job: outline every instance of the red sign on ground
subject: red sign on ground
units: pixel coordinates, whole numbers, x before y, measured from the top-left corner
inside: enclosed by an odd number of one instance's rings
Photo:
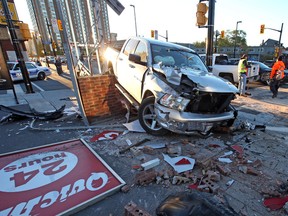
[[[53,215],[71,212],[89,205],[109,195],[122,187],[126,183],[82,140],[72,140],[42,147],[4,155],[0,155],[0,215]]]

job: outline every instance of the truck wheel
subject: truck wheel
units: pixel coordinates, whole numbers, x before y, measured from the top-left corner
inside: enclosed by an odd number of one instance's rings
[[[154,135],[163,135],[167,133],[168,131],[160,126],[160,125],[156,120],[156,115],[154,110],[154,106],[155,98],[153,97],[148,97],[143,100],[140,106],[138,111],[138,115],[139,121],[144,130],[148,133]]]

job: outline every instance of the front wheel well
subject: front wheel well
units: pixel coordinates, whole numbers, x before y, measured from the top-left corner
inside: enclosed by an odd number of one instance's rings
[[[219,73],[219,76],[231,82],[231,83],[235,83],[234,80],[233,75],[230,73]]]

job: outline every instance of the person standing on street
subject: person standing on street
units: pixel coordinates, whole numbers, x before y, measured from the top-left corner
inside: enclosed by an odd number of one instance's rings
[[[279,56],[277,60],[274,64],[271,71],[270,76],[270,81],[271,79],[270,85],[270,89],[273,94],[272,97],[273,98],[277,97],[278,93],[278,91],[280,84],[281,81],[284,77],[284,73],[285,65],[283,61],[282,60],[283,57],[281,56]]]
[[[250,93],[246,92],[247,74],[248,66],[249,68],[247,61],[247,55],[245,54],[243,54],[238,64],[238,70],[239,82],[238,87],[240,96],[247,97],[247,95],[251,95]]]
[[[60,57],[58,56],[55,61],[55,65],[57,70],[58,75],[61,75],[63,72],[62,67],[62,63]]]

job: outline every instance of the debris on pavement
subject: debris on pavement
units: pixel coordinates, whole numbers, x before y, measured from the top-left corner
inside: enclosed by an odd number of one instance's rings
[[[90,142],[94,142],[104,140],[112,140],[117,138],[122,132],[118,131],[117,131],[108,130],[104,131],[101,133],[94,136],[90,139]]]
[[[134,202],[130,201],[124,208],[125,210],[125,214],[123,215],[128,216],[152,216],[148,213],[143,209],[137,206]]]
[[[133,132],[137,132],[146,133],[146,132],[142,127],[140,124],[138,119],[132,122],[123,124],[129,131]]]
[[[184,156],[180,156],[172,158],[168,155],[167,154],[163,154],[164,160],[169,164],[171,165],[176,172],[180,173],[190,170],[194,169],[193,168],[195,163],[195,159]],[[177,165],[177,163],[185,158],[188,162],[189,160],[189,164],[186,163],[186,164]]]
[[[17,118],[17,117],[36,118],[42,120],[50,120],[57,119],[61,117],[62,117],[64,109],[65,109],[65,105],[64,105],[58,109],[52,112],[37,112],[36,110],[32,109],[31,112],[26,112],[9,107],[3,106],[5,105],[0,105],[0,110],[4,112],[6,112],[12,114],[10,117],[10,118],[14,116]]]
[[[132,148],[140,145],[148,141],[150,141],[150,140],[146,138],[138,142],[127,147],[122,150],[119,151],[120,155],[121,154]]]
[[[157,158],[146,162],[142,164],[141,163],[141,167],[145,170],[147,170],[152,168],[160,164],[160,160],[161,159]]]

